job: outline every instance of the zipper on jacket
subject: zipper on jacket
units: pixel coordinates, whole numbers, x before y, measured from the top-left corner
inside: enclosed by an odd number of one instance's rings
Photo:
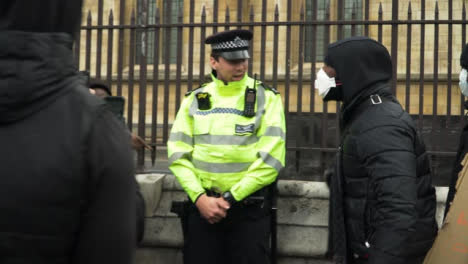
[[[371,246],[370,242],[374,233],[373,230],[371,222],[372,222],[372,213],[371,215],[373,204],[371,203],[370,194],[370,181],[368,178],[366,197],[366,201],[364,211],[364,230],[366,238],[363,244],[367,247],[365,248],[370,248]]]

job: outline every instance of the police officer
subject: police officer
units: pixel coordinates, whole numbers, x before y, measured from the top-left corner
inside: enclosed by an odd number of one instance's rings
[[[238,263],[269,263],[269,225],[270,221],[268,199],[265,199],[267,187],[275,181],[278,173],[285,163],[285,125],[283,108],[280,93],[247,75],[249,42],[252,38],[252,32],[245,30],[232,30],[222,32],[209,36],[204,43],[211,45],[210,65],[212,69],[212,81],[193,91],[187,93],[174,122],[168,143],[169,167],[189,196],[190,204],[185,223],[184,246],[184,260],[185,264],[196,263]]]

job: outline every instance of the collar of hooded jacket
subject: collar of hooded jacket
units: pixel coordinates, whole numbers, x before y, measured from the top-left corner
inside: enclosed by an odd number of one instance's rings
[[[24,118],[46,106],[68,91],[69,84],[80,79],[73,58],[72,48],[73,44],[73,37],[79,27],[81,19],[81,0],[1,0],[0,5],[0,123],[7,123],[16,121]]]
[[[372,39],[365,37],[352,37],[330,44],[328,47],[327,55],[325,59],[326,64],[334,68],[337,74],[335,78],[343,83],[341,90],[343,103],[342,114],[342,119],[345,124],[352,116],[355,109],[364,101],[368,99],[370,95],[375,94],[386,97],[391,97],[389,82],[392,77],[392,65],[391,58],[386,48],[378,42]]]

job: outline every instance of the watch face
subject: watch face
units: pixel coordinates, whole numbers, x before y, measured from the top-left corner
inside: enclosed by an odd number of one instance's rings
[[[231,193],[230,192],[227,192],[223,193],[223,197],[231,206],[235,201]]]

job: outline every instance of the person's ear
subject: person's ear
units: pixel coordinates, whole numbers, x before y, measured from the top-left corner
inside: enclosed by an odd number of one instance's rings
[[[217,70],[218,61],[213,57],[210,56],[210,65],[212,69]]]

